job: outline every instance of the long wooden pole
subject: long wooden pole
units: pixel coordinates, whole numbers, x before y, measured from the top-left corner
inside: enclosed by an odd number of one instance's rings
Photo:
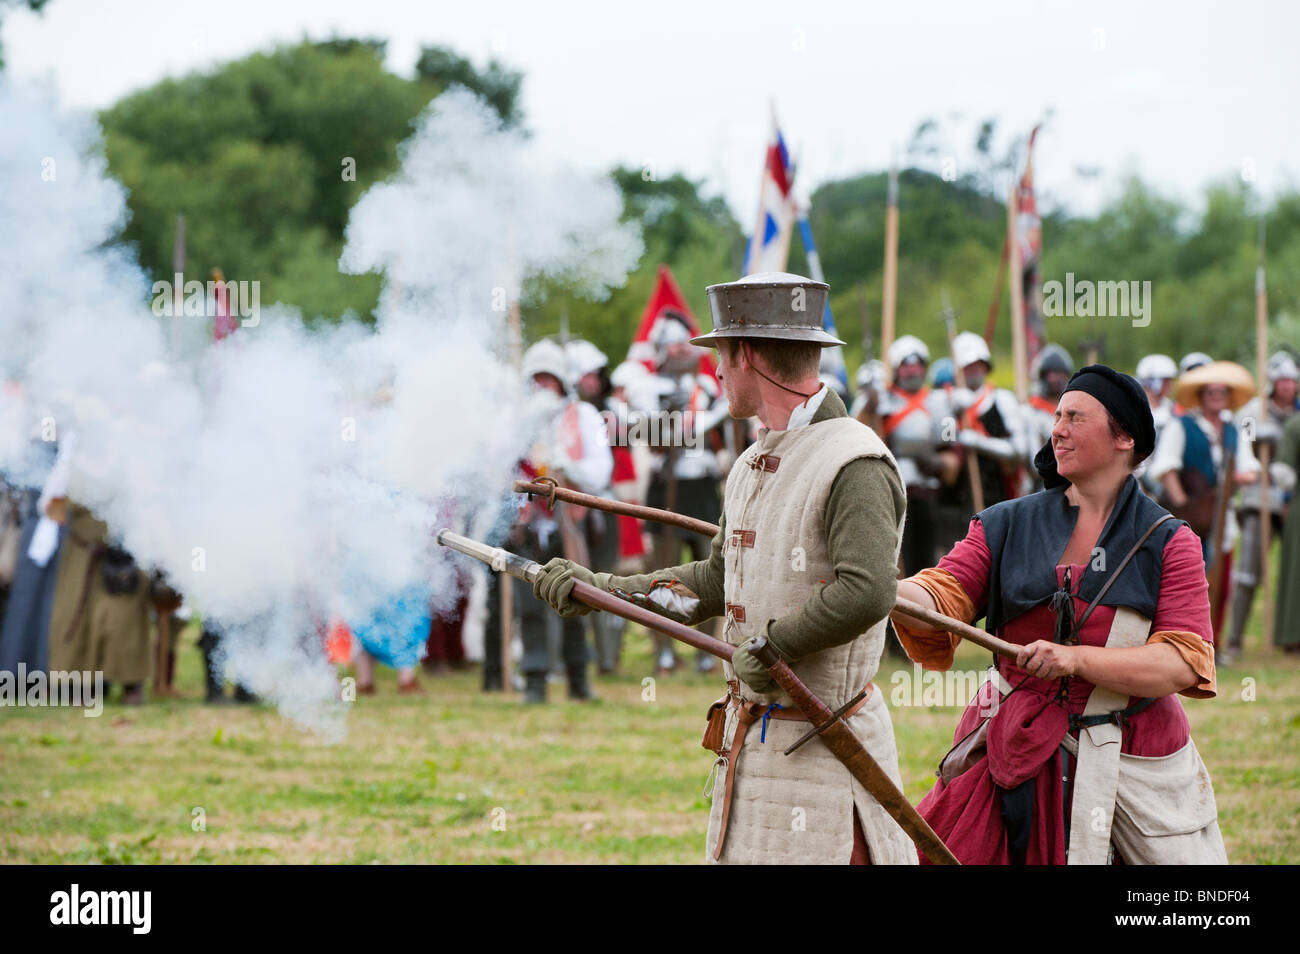
[[[865,287],[861,282],[856,286],[861,328],[862,354],[862,361],[865,365],[873,356],[872,335]]]
[[[984,338],[991,351],[1001,305],[1002,289],[1005,282],[1008,262],[1008,244],[1004,235],[1004,242],[1002,248],[996,276],[994,290],[986,322]]]
[[[1260,584],[1264,618],[1263,628],[1265,648],[1273,646],[1273,619],[1269,559],[1271,547],[1271,514],[1269,498],[1269,472],[1271,449],[1267,442],[1259,441],[1260,461],[1259,492]],[[1261,410],[1256,426],[1263,427],[1268,420],[1270,398],[1267,386],[1268,332],[1267,324],[1268,312],[1265,273],[1265,219],[1262,212],[1259,224],[1258,255],[1256,279],[1257,392]]]
[[[1024,308],[1022,264],[1018,238],[1018,186],[1013,182],[1008,201],[1007,214],[1008,276],[1010,288],[1014,384],[1017,400],[1023,404],[1028,402],[1027,350]]]
[[[1223,550],[1227,513],[1231,498],[1235,490],[1234,478],[1235,468],[1232,458],[1225,452],[1216,494],[1213,528],[1211,534],[1212,559],[1207,570],[1211,620],[1213,627],[1220,616],[1224,603],[1224,591],[1225,554]],[[1214,634],[1214,645],[1217,651],[1224,647],[1219,630],[1216,626]]]
[[[882,300],[882,328],[880,354],[884,362],[886,386],[892,385],[892,369],[889,363],[889,350],[895,338],[899,223],[898,196],[898,171],[896,165],[890,169],[888,199],[886,214],[885,249]]]
[[[168,342],[173,360],[177,357],[179,348],[179,330],[184,312],[183,308],[184,282],[183,275],[186,264],[185,218],[183,214],[177,213],[175,224],[172,265],[173,269],[172,281],[175,282],[173,308],[173,319],[168,332]]]
[[[500,624],[498,636],[500,644],[502,691],[509,694],[513,688],[513,583],[508,579],[499,579],[498,595]],[[509,304],[508,323],[508,353],[512,366],[519,372],[522,367],[522,332],[519,299],[512,299]],[[484,638],[492,638],[489,633]]]

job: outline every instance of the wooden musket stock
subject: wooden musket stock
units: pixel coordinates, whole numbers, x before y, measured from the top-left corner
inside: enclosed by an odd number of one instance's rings
[[[716,524],[663,510],[591,495],[545,483],[516,480],[513,485],[513,491],[571,503],[613,513],[670,525],[709,537],[715,536],[720,528]]]

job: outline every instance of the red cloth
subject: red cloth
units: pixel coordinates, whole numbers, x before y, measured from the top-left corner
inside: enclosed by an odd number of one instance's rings
[[[1067,714],[1081,714],[1094,685],[1073,677],[1063,708],[1053,703],[1060,683],[1033,678],[1005,657],[998,657],[999,672],[1016,691],[1000,703],[989,730],[989,755],[947,786],[939,780],[917,808],[963,864],[1012,864],[1000,807],[999,784],[1008,788],[1028,778],[1034,778],[1034,819],[1025,860],[1027,864],[1064,864],[1066,850],[1059,755]],[[1208,640],[1210,632],[1204,565],[1197,537],[1184,525],[1173,534],[1164,550],[1160,591],[1152,631],[1186,631]],[[1173,696],[1165,696],[1131,718],[1123,734],[1122,752],[1152,758],[1172,754],[1188,742],[1189,726],[1183,707]],[[939,564],[960,582],[981,616],[987,599],[991,558],[980,523],[973,520],[968,533]],[[1055,616],[1046,604],[1007,622],[996,635],[1019,645],[1053,637]],[[973,731],[992,709],[994,688],[987,684],[964,712],[954,732],[954,743]],[[1115,614],[1114,607],[1098,606],[1079,633],[1081,645],[1104,646]],[[1085,566],[1070,568],[1074,592]],[[1075,616],[1082,616],[1087,603],[1075,596]],[[1058,586],[1063,583],[1066,566],[1057,565]],[[1067,769],[1073,775],[1072,758]]]
[[[617,521],[619,537],[619,554],[621,559],[629,559],[644,556],[647,551],[642,531],[641,520],[620,514]]]
[[[613,459],[612,483],[615,491],[615,496],[626,501],[630,495],[635,493],[636,470],[634,458],[629,447],[616,445],[611,448]],[[640,521],[632,517],[619,515],[617,519],[617,528],[619,536],[619,554],[621,559],[628,559],[643,556],[646,552]]]
[[[212,277],[215,282],[221,283],[216,286],[214,292],[215,300],[215,313],[213,329],[213,341],[220,341],[224,338],[234,333],[238,326],[230,311],[228,296],[228,287],[220,270],[214,269]]]
[[[661,313],[667,308],[680,312],[687,320],[692,336],[703,334],[668,266],[660,264],[655,286],[644,310],[629,350],[629,360],[640,361],[653,373],[656,369],[649,343],[650,334]],[[706,353],[701,355],[698,367],[700,373],[708,375],[716,381],[717,376],[714,361],[710,354]]]
[[[353,637],[346,623],[341,619],[332,619],[328,625],[325,638],[326,657],[331,664],[339,665],[348,663],[351,659],[352,653]]]
[[[444,617],[435,613],[431,615],[430,629],[426,644],[426,659],[435,662],[444,662],[450,664],[458,664],[464,661],[465,655],[463,640],[464,619],[470,595],[470,581],[457,573],[456,586],[457,599],[453,611]]]
[[[611,446],[611,451],[613,459],[613,468],[610,481],[615,484],[635,482],[636,478],[636,471],[634,459],[629,446]]]

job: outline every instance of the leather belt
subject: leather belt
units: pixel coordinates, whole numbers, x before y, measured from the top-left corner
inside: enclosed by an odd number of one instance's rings
[[[736,766],[749,727],[765,717],[785,721],[810,722],[802,710],[777,708],[759,702],[746,702],[739,696],[739,681],[732,680],[728,682],[729,695],[728,704],[736,703],[738,719],[731,746],[724,757],[727,764],[723,796],[723,807],[714,859],[719,859],[723,850],[729,823]],[[863,707],[873,694],[874,684],[868,682],[859,701],[838,718],[848,720]]]

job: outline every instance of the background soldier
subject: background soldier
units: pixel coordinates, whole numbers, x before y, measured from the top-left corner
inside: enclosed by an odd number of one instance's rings
[[[1168,355],[1152,354],[1143,357],[1138,363],[1135,376],[1144,389],[1152,412],[1157,442],[1164,429],[1176,416],[1174,403],[1171,396],[1174,383],[1178,376],[1177,364]],[[1147,494],[1157,499],[1162,499],[1164,492],[1161,482],[1152,478],[1149,466],[1141,466],[1135,473]]]
[[[548,392],[554,397],[554,411],[533,452],[530,463],[533,476],[552,476],[564,485],[599,496],[608,490],[612,469],[612,459],[603,420],[592,406],[571,396],[572,376],[564,348],[545,338],[531,346],[523,357],[523,373],[536,390]],[[551,511],[541,500],[533,500],[521,513],[524,525],[521,552],[541,564],[566,552],[580,556],[587,546],[579,518],[571,511]],[[516,605],[520,614],[523,649],[522,671],[525,678],[525,703],[545,703],[549,657],[546,618],[534,600],[524,600]],[[562,656],[568,684],[568,697],[579,701],[594,698],[588,679],[589,654],[582,620],[565,619],[562,628]]]
[[[58,569],[50,631],[49,662],[51,671],[103,671],[106,696],[113,683],[123,683],[126,704],[141,704],[144,700],[143,686],[151,671],[150,588],[145,574],[126,551],[109,543],[107,525],[78,504],[67,504],[66,533]]]
[[[1274,642],[1277,647],[1290,654],[1300,653],[1300,519],[1286,521],[1281,545],[1274,627]],[[1300,413],[1291,417],[1283,429],[1277,460],[1270,468],[1270,477],[1285,491],[1294,492],[1300,467]]]
[[[566,343],[565,349],[578,398],[601,412],[614,412],[606,417],[606,434],[609,444],[614,445],[620,435],[609,432],[608,421],[617,415],[607,356],[590,341],[575,339]],[[620,525],[617,516],[592,509],[586,511],[582,521],[590,560],[597,565],[614,565],[620,556]],[[614,672],[618,665],[626,621],[612,614],[595,614],[591,619],[598,671],[606,674]],[[610,446],[613,471],[625,470],[631,463],[631,456],[627,448]]]
[[[1174,398],[1188,410],[1162,431],[1149,465],[1152,480],[1160,482],[1168,510],[1187,522],[1202,541],[1204,558],[1211,585],[1212,629],[1216,653],[1221,655],[1226,646],[1224,621],[1231,588],[1231,569],[1239,529],[1233,510],[1220,495],[1228,480],[1241,487],[1258,479],[1259,464],[1248,441],[1242,440],[1231,412],[1243,406],[1254,392],[1254,380],[1244,368],[1232,362],[1219,361],[1197,366],[1179,377]]]
[[[1055,421],[1055,412],[1062,393],[1074,371],[1071,357],[1065,349],[1059,345],[1053,343],[1045,346],[1036,357],[1031,370],[1031,376],[1035,383],[1027,406],[1023,407],[1029,468],[1035,489],[1041,489],[1042,483],[1033,467],[1033,458],[1039,449],[1050,440]]]
[[[649,335],[657,363],[653,391],[658,397],[658,407],[644,409],[659,416],[658,441],[654,446],[646,504],[716,524],[721,513],[718,486],[720,475],[716,452],[722,445],[716,430],[728,417],[728,406],[719,389],[717,381],[700,370],[700,349],[690,342],[691,334],[686,317],[669,308],[658,318]],[[661,566],[678,564],[685,548],[695,560],[707,558],[707,548],[699,536],[665,524],[652,526],[655,559]],[[677,667],[677,657],[668,638],[656,636],[656,675],[664,675]],[[712,656],[699,652],[695,664],[700,672],[712,671],[716,664]],[[675,420],[682,421],[680,433],[672,427]]]
[[[849,412],[851,416],[878,433],[881,427],[880,410],[880,403],[885,390],[885,366],[879,359],[873,359],[863,362],[855,376],[856,390]]]
[[[938,560],[937,500],[941,486],[955,484],[960,468],[960,458],[950,450],[943,449],[952,439],[945,441],[941,432],[945,421],[950,419],[951,411],[945,391],[926,388],[925,383],[930,354],[924,343],[914,336],[904,335],[891,345],[888,356],[893,373],[893,383],[879,405],[883,421],[881,433],[894,456],[906,489],[908,518],[904,531],[902,547],[903,574],[910,575]]]
[[[1224,655],[1230,664],[1242,650],[1245,625],[1252,608],[1261,573],[1261,485],[1252,482],[1242,488],[1237,504],[1237,513],[1242,535],[1240,557],[1235,563],[1232,576],[1234,586],[1229,637]],[[1258,395],[1243,405],[1237,415],[1238,429],[1243,438],[1254,432],[1254,455],[1259,458],[1261,445],[1269,447],[1269,461],[1277,460],[1282,429],[1297,409],[1297,381],[1300,377],[1300,369],[1289,354],[1278,351],[1268,362],[1270,393],[1265,403]],[[1272,524],[1273,539],[1281,539],[1287,494],[1281,486],[1270,480],[1267,507]]]
[[[1203,352],[1189,352],[1178,363],[1178,377],[1196,369],[1211,364],[1214,360],[1211,356]],[[1173,405],[1173,415],[1178,418],[1196,408],[1196,402],[1186,404],[1175,398]]]
[[[977,453],[984,507],[1017,496],[1025,462],[1030,458],[1020,405],[1011,391],[995,387],[987,378],[993,363],[988,346],[980,335],[969,331],[958,334],[953,341],[955,364],[962,368],[967,388],[953,388],[951,396],[954,413],[959,415],[959,442],[970,452]],[[969,488],[969,479],[964,469],[960,481],[962,504],[968,516],[973,511],[973,498]]]
[[[75,441],[70,435],[59,448],[57,460],[49,460],[55,449],[44,442],[32,441],[34,454],[43,458],[50,468],[39,496],[34,490],[20,494],[21,532],[13,558],[11,585],[0,632],[0,672],[17,673],[19,664],[24,664],[29,672],[46,671],[48,662],[50,621],[61,546],[65,534],[68,454]]]
[[[1170,396],[1174,382],[1178,376],[1177,366],[1169,356],[1161,354],[1152,354],[1144,357],[1138,363],[1135,376],[1146,392],[1156,428],[1157,438],[1163,428],[1173,416],[1173,402]]]

